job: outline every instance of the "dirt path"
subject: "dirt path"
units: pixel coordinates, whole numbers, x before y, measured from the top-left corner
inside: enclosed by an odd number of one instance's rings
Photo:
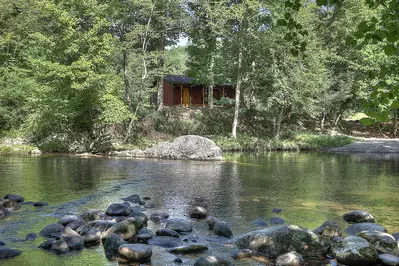
[[[386,139],[370,138],[366,138],[368,139],[363,139],[341,147],[327,149],[331,152],[366,153],[399,153],[399,139]]]

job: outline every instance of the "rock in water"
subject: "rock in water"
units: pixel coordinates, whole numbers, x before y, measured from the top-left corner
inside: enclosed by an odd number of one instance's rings
[[[144,227],[142,219],[139,219],[135,217],[130,217],[123,221],[116,224],[111,227],[106,231],[106,235],[108,235],[113,233],[119,235],[124,239],[129,239],[131,238],[138,233],[140,229]]]
[[[190,210],[190,217],[192,218],[196,218],[201,219],[206,218],[207,214],[207,210],[205,208],[198,206],[195,207]]]
[[[18,195],[12,194],[8,194],[4,196],[4,199],[8,199],[14,201],[18,203],[20,203],[24,202],[24,197]]]
[[[383,254],[390,254],[395,256],[399,255],[398,243],[397,242],[395,238],[391,235],[383,232],[378,231],[366,230],[368,231],[363,231],[357,234],[357,236],[364,238],[366,240],[375,247],[378,253]]]
[[[236,244],[239,248],[250,249],[254,252],[262,253],[267,256],[274,258],[278,256],[294,250],[306,257],[321,256],[327,253],[329,246],[329,241],[326,239],[312,232],[311,230],[292,225],[288,225],[286,226],[276,226],[250,232],[243,236],[237,239]]]
[[[233,235],[232,231],[229,226],[228,226],[226,222],[220,221],[218,221],[214,224],[213,229],[214,233],[219,236],[223,236],[228,238],[232,236]]]
[[[110,234],[103,238],[103,246],[105,253],[107,257],[110,257],[119,253],[119,247],[124,244],[126,244],[125,240],[120,237],[119,235],[115,234]]]
[[[387,232],[387,230],[382,226],[378,224],[374,223],[362,222],[364,223],[359,223],[353,224],[347,228],[345,230],[346,233],[350,235],[355,235],[363,231],[370,230],[376,231]]]
[[[208,248],[207,246],[200,244],[193,244],[186,246],[182,246],[170,249],[169,251],[172,253],[187,254],[197,253],[201,253],[207,250]]]
[[[342,232],[340,227],[338,223],[336,221],[331,220],[327,221],[313,231],[317,234],[330,238],[338,237],[342,236]]]
[[[114,203],[110,205],[109,205],[106,211],[105,212],[106,215],[111,216],[127,216],[131,214],[132,212],[132,210],[128,207],[123,204],[118,203]]]
[[[395,266],[399,265],[399,257],[388,254],[380,254],[378,259],[386,265]]]
[[[53,223],[48,225],[40,231],[40,235],[46,237],[59,237],[61,234],[61,230],[65,227],[58,223]]]
[[[343,217],[344,220],[351,223],[358,223],[367,222],[374,223],[376,222],[373,216],[369,213],[365,211],[359,210],[355,210],[344,214]]]
[[[174,218],[167,220],[167,222],[165,228],[173,230],[177,232],[191,232],[192,230],[192,225],[191,221],[188,220],[183,218]]]
[[[147,261],[151,258],[152,254],[152,249],[150,245],[142,244],[124,244],[119,247],[120,261],[125,262],[143,262]]]
[[[224,258],[216,256],[204,256],[199,258],[198,258],[195,263],[194,266],[234,266],[234,264],[228,260]]]
[[[23,252],[22,251],[15,249],[8,248],[4,247],[1,247],[0,250],[0,259],[6,259],[18,256],[19,255]]]
[[[364,239],[360,237],[356,236],[349,236],[337,241],[332,243],[331,252],[338,262],[348,266],[367,265],[374,265],[378,258],[378,254],[375,248],[368,242]]]
[[[222,153],[221,149],[211,140],[206,138],[194,135],[186,135],[177,138],[172,142],[161,143],[154,147],[146,149],[144,152],[147,157],[155,158],[172,159],[181,159],[204,160],[223,160]]]

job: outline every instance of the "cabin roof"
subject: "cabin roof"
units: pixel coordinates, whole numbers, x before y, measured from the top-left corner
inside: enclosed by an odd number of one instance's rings
[[[164,79],[169,82],[172,83],[187,84],[191,84],[195,79],[196,78],[189,77],[182,75],[165,75]]]
[[[186,76],[184,75],[173,75],[169,74],[164,76],[164,80],[168,81],[169,83],[180,84],[194,84],[195,78]],[[213,85],[220,86],[224,86],[231,87],[234,85],[230,83],[219,83]]]

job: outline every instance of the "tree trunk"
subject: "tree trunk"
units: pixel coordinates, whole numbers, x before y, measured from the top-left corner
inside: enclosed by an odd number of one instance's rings
[[[164,61],[163,57],[164,49],[164,36],[162,33],[161,36],[159,40],[158,41],[158,52],[160,53],[159,58],[159,63],[158,63],[160,74],[159,74],[157,83],[158,87],[157,102],[158,107],[158,111],[162,111],[164,107],[164,93],[163,89],[164,67]]]
[[[394,109],[393,112],[393,122],[392,120],[393,124],[393,135],[396,136],[397,131],[398,127],[398,123],[397,119],[398,117],[397,110],[399,109]]]
[[[320,127],[322,131],[324,130],[325,122],[326,117],[325,108],[323,108],[322,113],[322,115]]]
[[[282,117],[283,119],[284,108],[281,108],[279,111],[277,118],[274,118],[274,123],[273,127],[274,131],[274,137],[275,139],[279,139],[280,135],[281,127]]]
[[[212,109],[213,107],[213,84],[210,84],[208,87],[208,108]]]
[[[232,128],[232,135],[231,133],[232,138],[236,139],[237,133],[238,117],[239,113],[240,101],[240,95],[242,79],[242,72],[241,74],[242,66],[242,58],[243,56],[241,46],[240,47],[238,55],[238,70],[236,86],[235,97],[235,101],[234,118]]]

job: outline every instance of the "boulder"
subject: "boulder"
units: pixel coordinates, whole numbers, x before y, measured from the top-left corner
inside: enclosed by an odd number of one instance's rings
[[[90,229],[98,229],[102,232],[106,231],[107,230],[111,227],[117,223],[113,221],[95,220],[88,223],[87,223],[86,227]]]
[[[129,218],[133,217],[137,219],[142,221],[142,223],[146,225],[148,220],[149,220],[148,216],[142,212],[135,212],[131,213],[128,217]]]
[[[337,222],[332,220],[329,220],[325,222],[320,226],[314,230],[313,231],[314,233],[327,237],[331,239],[335,237],[339,237],[342,236],[342,232],[340,227],[338,223]]]
[[[111,216],[127,216],[131,214],[132,212],[132,210],[128,207],[123,204],[118,203],[114,203],[110,205],[105,212],[106,215]]]
[[[223,160],[222,153],[221,149],[210,139],[194,135],[186,135],[177,138],[172,142],[159,143],[156,147],[149,148],[144,151],[146,157],[156,158],[171,159],[180,159],[203,160]]]
[[[135,194],[132,195],[121,199],[125,200],[123,201],[128,201],[133,203],[137,203],[141,201],[141,199],[139,195]]]
[[[344,230],[349,235],[356,235],[361,232],[364,231],[368,230],[375,231],[387,232],[387,230],[382,226],[378,224],[374,223],[363,222],[361,223],[353,224]]]
[[[124,244],[119,247],[120,261],[125,262],[144,262],[150,260],[150,259],[152,255],[152,248],[150,245],[142,244]]]
[[[50,250],[51,246],[52,246],[56,239],[52,238],[48,240],[47,240],[39,245],[39,248],[46,250]]]
[[[237,250],[233,252],[232,251],[231,257],[235,259],[240,259],[251,258],[253,254],[252,250],[248,249],[240,249],[238,250]]]
[[[0,204],[0,219],[2,219],[8,216],[9,216],[10,213],[9,210],[7,210],[4,206]]]
[[[214,224],[213,229],[213,231],[216,235],[225,237],[229,238],[229,237],[233,236],[232,230],[230,228],[227,224],[227,223],[222,221],[218,221]]]
[[[84,246],[84,240],[82,236],[81,236],[69,227],[67,225],[61,232],[62,239],[64,240],[69,248],[69,249],[73,250],[77,249],[82,249]]]
[[[373,216],[369,213],[365,211],[359,210],[353,210],[353,211],[346,213],[343,215],[343,219],[348,222],[351,223],[358,223],[367,222],[374,223],[376,222]]]
[[[57,221],[57,223],[61,224],[61,225],[65,226],[70,223],[77,220],[81,220],[82,219],[75,215],[66,215],[64,216]]]
[[[333,242],[331,249],[332,255],[336,258],[339,263],[349,266],[365,265],[374,265],[378,258],[378,254],[375,248],[368,242],[364,239],[360,237],[356,236],[348,236],[339,241]]]
[[[101,239],[102,231],[100,229],[96,228],[91,228],[83,237],[85,245],[86,244],[93,244],[98,243]]]
[[[295,251],[306,257],[321,256],[326,254],[330,245],[328,239],[318,235],[311,231],[311,230],[292,225],[288,225],[284,226],[276,226],[250,232],[236,240],[235,244],[240,248],[246,249],[250,249],[254,252],[258,252],[273,258],[291,251]]]
[[[166,224],[165,227],[165,228],[173,230],[180,233],[181,232],[191,232],[193,227],[191,221],[188,220],[183,218],[171,218],[173,219],[168,219]]]
[[[194,266],[234,266],[234,264],[228,260],[224,258],[216,256],[211,256],[211,255],[209,256],[205,256],[198,258],[194,264]]]
[[[103,238],[103,246],[106,256],[109,257],[115,255],[119,253],[119,247],[124,244],[126,244],[126,241],[118,235],[116,234],[109,234]]]
[[[3,205],[7,210],[12,211],[16,211],[20,209],[20,206],[16,201],[7,199],[3,201]]]
[[[61,231],[64,227],[64,226],[58,223],[54,223],[48,225],[40,231],[39,235],[46,237],[58,237],[61,235]]]
[[[399,257],[388,254],[380,254],[378,257],[381,262],[385,265],[395,266],[399,265]]]
[[[390,254],[395,256],[399,255],[399,252],[397,240],[391,235],[383,232],[370,230],[366,230],[368,231],[362,231],[356,235],[363,238],[373,245],[376,249],[378,253],[383,254]]]
[[[22,255],[22,251],[15,249],[3,247],[0,247],[0,259],[7,259],[15,257],[20,255],[21,253]]]
[[[191,218],[196,218],[201,219],[206,218],[207,214],[207,210],[205,208],[198,206],[196,206],[191,209],[189,213]]]
[[[24,202],[25,198],[24,200],[24,197],[18,195],[12,194],[6,194],[4,197],[4,199],[8,199],[14,201],[18,203],[20,203]]]
[[[84,222],[88,223],[88,222],[96,220],[100,220],[100,210],[87,210],[87,211],[81,214],[80,215]]]
[[[173,248],[168,251],[172,253],[184,254],[201,253],[209,249],[208,248],[208,247],[204,245],[200,244],[191,244],[187,246],[182,246]]]
[[[219,221],[219,220],[212,216],[208,216],[206,221],[208,225],[209,228],[212,229],[213,229],[214,226],[217,221]]]
[[[275,266],[298,266],[305,265],[305,262],[301,255],[294,251],[278,256],[275,261]]]
[[[155,237],[155,233],[149,229],[145,227],[141,229],[140,230],[135,237],[139,242],[145,242],[145,243],[150,239],[154,237]]]
[[[122,238],[126,240],[131,238],[138,233],[140,229],[144,227],[143,225],[143,221],[140,219],[134,217],[130,217],[123,221],[116,224],[111,227],[106,231],[106,235],[112,234],[116,234],[122,237]]]
[[[55,240],[52,244],[50,248],[51,251],[58,253],[64,253],[69,251],[69,248],[67,244],[63,239],[58,239],[60,240]]]
[[[399,232],[391,234],[398,242],[399,240]]]
[[[168,236],[155,236],[155,237],[149,240],[148,239],[148,244],[165,248],[171,248],[178,247],[183,245],[183,243],[179,238]]]
[[[3,246],[7,244],[3,241],[0,241],[0,246]]]
[[[167,228],[163,228],[156,231],[156,233],[157,236],[168,236],[172,237],[179,238],[179,234],[175,231]]]
[[[28,154],[33,155],[40,155],[43,153],[37,148],[31,150],[30,151],[29,149]]]

